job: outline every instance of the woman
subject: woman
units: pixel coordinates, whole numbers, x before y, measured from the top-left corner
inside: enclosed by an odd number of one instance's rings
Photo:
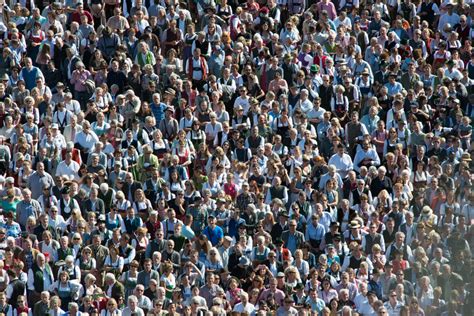
[[[149,199],[147,199],[143,190],[138,188],[135,192],[135,202],[133,203],[133,207],[135,211],[136,214],[143,218],[146,218],[151,210],[153,209],[152,205]]]
[[[391,153],[395,152],[396,145],[400,143],[400,139],[398,138],[398,134],[395,128],[390,128],[389,131],[388,138],[385,140],[383,150],[383,156],[385,156],[388,154],[386,153]]]
[[[119,308],[117,302],[114,298],[110,298],[107,302],[106,308],[101,311],[100,316],[120,316],[122,315],[122,311]]]
[[[91,296],[98,287],[95,282],[96,282],[97,279],[96,278],[93,274],[87,274],[84,279],[84,284],[81,290],[79,297]]]
[[[98,136],[100,136],[104,134],[109,130],[110,126],[111,125],[106,122],[104,113],[100,112],[96,114],[96,121],[91,124],[91,128],[95,133]]]
[[[347,122],[348,118],[349,106],[349,102],[347,96],[344,95],[345,91],[345,88],[341,85],[339,85],[335,87],[336,94],[334,96],[331,101],[331,111],[334,113],[341,123],[343,123]]]
[[[331,283],[329,278],[325,277],[322,281],[321,284],[321,288],[319,293],[319,297],[327,304],[329,304],[331,300],[335,298],[337,299],[338,298],[338,294],[336,290],[332,288]]]
[[[115,229],[116,228],[121,228],[123,224],[123,220],[121,216],[118,211],[117,207],[114,206],[110,208],[110,212],[105,215],[106,217],[105,224],[107,229],[111,231]]]
[[[6,195],[2,200],[1,205],[5,215],[7,214],[11,214],[16,215],[16,208],[17,204],[21,202],[20,198],[15,195],[15,190],[12,188],[10,188],[6,190]]]
[[[163,61],[163,62],[161,66],[164,70],[169,65],[173,66],[175,70],[173,70],[177,73],[181,73],[183,70],[182,66],[183,68],[182,61],[178,58],[177,57],[177,52],[174,48],[170,48],[166,54],[167,56]]]
[[[295,259],[292,265],[297,268],[300,275],[301,277],[302,275],[303,279],[306,279],[309,274],[309,265],[307,261],[303,259],[303,253],[301,249],[297,249],[294,254]]]
[[[206,272],[215,272],[219,271],[223,269],[223,265],[221,257],[219,251],[214,247],[209,250],[209,251],[205,264]]]
[[[201,145],[201,144],[205,143],[206,137],[206,135],[204,131],[200,128],[201,126],[200,122],[198,120],[194,120],[191,126],[191,130],[187,133],[186,138],[190,141],[191,141],[194,147],[199,149]]]
[[[150,144],[152,150],[154,155],[161,159],[163,157],[165,153],[170,152],[170,147],[168,141],[169,140],[163,139],[163,138],[161,130],[158,129],[153,132],[153,138]]]
[[[125,214],[128,208],[131,207],[131,202],[126,199],[124,193],[121,191],[117,191],[115,205],[116,203],[117,211],[120,213]]]
[[[79,266],[81,274],[82,275],[86,276],[86,280],[88,275],[92,276],[92,274],[96,273],[96,261],[94,257],[93,259],[91,248],[87,247],[82,248],[81,255],[75,262],[75,266]],[[87,287],[87,283],[85,280],[85,286],[83,294],[81,297],[85,295],[92,295],[93,291],[93,288],[91,292],[91,287]]]
[[[421,161],[417,163],[415,172],[412,174],[411,179],[414,188],[417,189],[425,188],[429,182],[430,182],[431,178],[430,174],[426,171],[426,167],[425,163]]]
[[[195,240],[195,244],[194,248],[198,251],[199,259],[199,261],[204,262],[206,261],[207,255],[212,247],[212,245],[208,239],[204,234],[201,234],[198,239]]]
[[[286,268],[284,273],[286,278],[285,287],[287,290],[291,290],[291,291],[295,288],[297,284],[302,282],[298,269],[294,266],[288,266],[290,267]]]
[[[61,309],[66,310],[68,309],[68,305],[69,303],[77,300],[79,296],[79,293],[82,287],[80,284],[73,282],[69,280],[69,274],[66,270],[59,273],[59,277],[58,281],[54,282],[51,287],[50,291],[54,292],[61,300]]]
[[[226,300],[230,303],[232,307],[239,303],[240,303],[240,294],[242,293],[242,289],[239,286],[239,282],[237,278],[232,277],[229,282],[227,290],[225,296],[226,296]]]
[[[38,56],[41,45],[41,44],[46,38],[45,32],[41,30],[41,23],[38,22],[34,22],[33,28],[30,33],[29,35],[28,42],[28,55],[32,60],[36,61],[37,56]]]
[[[154,55],[149,49],[148,44],[145,42],[140,42],[138,45],[137,53],[135,59],[135,63],[139,65],[142,69],[145,65],[149,64],[153,66],[157,63],[156,62]]]
[[[22,295],[19,295],[17,298],[17,307],[13,310],[11,315],[14,316],[21,316],[19,315],[25,316],[23,315],[31,316],[34,314],[33,313],[32,309],[28,307],[27,302],[26,296]]]
[[[18,174],[18,184],[20,188],[27,188],[28,179],[33,173],[34,172],[31,166],[31,162],[29,161],[24,161],[23,164],[23,166],[19,169]]]
[[[41,48],[36,58],[36,63],[40,69],[40,70],[45,71],[47,70],[47,66],[51,60],[50,52],[51,50],[50,45],[46,43],[44,43],[41,47]]]
[[[180,139],[178,142],[178,146],[173,150],[173,154],[176,155],[179,159],[178,164],[183,167],[186,168],[188,175],[189,173],[188,167],[192,162],[192,158],[194,155],[192,151],[192,146],[189,146],[186,138],[184,139]],[[184,131],[183,132],[178,134],[185,136]]]
[[[416,297],[412,297],[410,300],[409,310],[409,314],[407,315],[414,316],[424,316],[425,314],[424,310],[419,306],[419,303],[417,298]]]
[[[160,285],[166,289],[166,298],[170,299],[172,296],[173,291],[176,286],[176,281],[175,277],[173,273],[173,267],[172,263],[168,262],[165,262],[161,264],[161,272],[162,274],[160,280]]]
[[[106,258],[104,264],[104,271],[106,272],[110,272],[116,275],[117,276],[121,274],[123,270],[124,264],[124,258],[119,255],[119,251],[117,247],[116,248],[113,244],[108,247],[109,251],[109,253]]]
[[[319,291],[320,285],[320,283],[318,279],[318,271],[315,269],[317,268],[312,268],[309,273],[308,279],[305,284],[305,292],[309,293],[311,290],[315,290]]]
[[[179,191],[184,191],[184,182],[180,180],[178,173],[179,172],[175,169],[173,169],[170,174],[169,187],[171,193],[176,195]]]
[[[220,190],[221,192],[221,187],[219,183],[217,181],[217,176],[215,172],[211,172],[209,175],[208,180],[207,182],[203,184],[202,190],[206,190],[206,189],[210,190],[213,197],[217,196],[217,194]]]
[[[139,262],[135,260],[133,260],[130,264],[130,270],[127,271],[123,273],[120,279],[125,288],[125,301],[127,301],[128,297],[133,294],[137,283],[138,274]]]

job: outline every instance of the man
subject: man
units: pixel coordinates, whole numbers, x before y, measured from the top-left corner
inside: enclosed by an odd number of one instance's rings
[[[240,303],[235,304],[234,309],[233,307],[233,312],[240,313],[246,313],[250,315],[254,313],[255,311],[255,306],[251,303],[249,301],[247,292],[241,291],[240,298]],[[207,306],[213,306],[211,305],[207,304],[209,305]]]
[[[270,187],[266,196],[265,203],[270,204],[276,198],[280,199],[283,203],[283,205],[287,203],[289,198],[288,195],[288,188],[282,184],[281,178],[279,176],[275,176],[272,182],[272,186]]]
[[[167,247],[168,240],[164,240],[164,235],[163,230],[160,225],[160,227],[156,230],[155,235],[155,239],[149,243],[146,249],[145,253],[145,257],[147,258],[151,258],[152,254],[156,251],[161,252],[163,252]]]
[[[44,77],[41,71],[38,67],[34,66],[31,58],[26,58],[25,61],[25,67],[23,67],[20,73],[20,79],[24,80],[27,89],[31,91],[36,85],[36,78],[40,77]]]
[[[385,168],[386,167],[382,166],[378,168],[378,177],[377,177],[371,181],[370,189],[372,196],[378,196],[378,195],[382,190],[386,190],[389,194],[392,194],[392,182],[390,178],[386,176],[387,169]]]
[[[307,243],[309,243],[311,248],[315,250],[319,250],[321,243],[323,240],[326,233],[326,231],[323,225],[319,223],[319,216],[316,214],[312,214],[310,223],[306,226],[305,239]]]
[[[126,234],[132,235],[138,228],[143,226],[143,220],[137,215],[135,210],[132,206],[127,209],[127,215],[123,221],[122,230],[122,231],[128,233]]]
[[[395,257],[392,252],[395,250],[401,251],[403,253],[403,257],[407,260],[411,262],[413,262],[413,256],[411,248],[408,244],[405,243],[405,234],[402,232],[397,232],[395,235],[395,242],[393,243],[387,248],[386,257],[388,261],[394,260]]]
[[[76,209],[80,209],[79,205],[76,199],[72,198],[70,192],[71,194],[71,188],[66,186],[62,188],[61,193],[61,197],[59,201],[59,209],[58,207],[59,214],[63,216],[66,221],[69,217],[70,217],[73,210]]]
[[[91,248],[93,256],[96,260],[96,268],[99,272],[102,269],[106,258],[107,257],[109,252],[107,247],[106,247],[101,244],[102,240],[101,235],[96,233],[92,235],[92,242],[90,246],[89,247]]]
[[[192,80],[194,87],[202,88],[206,82],[208,71],[208,67],[207,63],[205,59],[201,54],[201,48],[195,48],[193,52],[193,56],[186,61],[186,66],[185,71],[189,79]]]
[[[224,235],[222,228],[216,225],[216,220],[215,216],[209,214],[208,219],[208,225],[203,231],[203,233],[208,239],[214,247],[215,247],[221,244],[223,239]]]
[[[36,170],[28,179],[28,187],[31,191],[31,197],[36,200],[42,193],[42,188],[45,186],[51,187],[55,185],[54,181],[51,175],[45,171],[45,166],[43,162],[38,162],[36,165]]]
[[[371,192],[365,184],[365,181],[362,179],[358,179],[357,182],[357,187],[353,190],[351,192],[349,197],[350,205],[354,206],[360,204],[362,195],[366,195],[368,198],[368,202],[372,204],[372,196]]]
[[[48,315],[48,314],[50,307],[49,303],[50,299],[50,295],[49,291],[45,290],[46,291],[41,292],[40,296],[41,296],[40,300],[34,304],[33,311],[33,316],[43,316]]]
[[[380,164],[380,159],[378,154],[375,149],[371,145],[368,139],[364,139],[362,145],[362,150],[357,151],[357,152],[354,159],[354,170],[359,173],[360,173],[360,169],[362,166],[366,166],[367,168],[371,166],[379,166]]]
[[[343,185],[343,181],[339,173],[337,173],[337,169],[335,165],[330,164],[329,166],[328,164],[328,172],[322,175],[319,182],[319,187],[320,191],[321,191],[325,190],[326,184],[331,178],[336,180],[337,186],[340,189]]]
[[[370,223],[369,230],[369,234],[367,234],[363,237],[362,242],[362,249],[364,250],[365,254],[370,255],[372,252],[372,247],[376,244],[380,246],[383,253],[385,252],[385,245],[383,237],[380,233],[377,233],[377,225],[374,223]]]
[[[414,63],[409,63],[407,73],[403,74],[401,77],[400,81],[402,85],[405,90],[414,89],[416,84],[420,81],[420,77],[416,72],[416,68]]]
[[[18,279],[18,277],[16,273],[13,269],[11,269],[7,271],[10,281],[6,289],[5,293],[7,298],[10,303],[11,301],[12,308],[17,308],[18,306],[17,298],[20,296],[26,296],[26,283]]]
[[[155,280],[155,281],[159,282],[159,275],[157,271],[152,269],[152,261],[150,258],[146,258],[144,262],[144,266],[143,264],[144,269],[143,270],[139,272],[137,279],[137,284],[141,284],[142,285],[146,288],[148,288],[151,280]]]
[[[351,121],[345,125],[345,137],[348,145],[349,151],[352,157],[356,151],[357,140],[363,136],[368,134],[367,129],[364,124],[359,121],[359,116],[358,112],[354,111],[351,115]]]
[[[72,115],[70,119],[69,125],[67,125],[64,129],[63,134],[67,143],[72,142],[74,145],[75,138],[78,133],[82,131],[82,126],[78,124],[77,123],[77,119],[76,115]],[[70,93],[66,93],[66,101],[69,97]],[[71,94],[71,98],[72,100],[72,96]]]
[[[283,305],[285,296],[285,293],[281,290],[277,288],[277,284],[278,282],[276,278],[275,278],[270,279],[270,280],[268,288],[262,291],[259,297],[258,301],[266,301],[269,296],[273,297],[277,305]]]
[[[45,256],[41,253],[37,254],[35,262],[32,266],[28,271],[28,298],[30,302],[30,306],[34,305],[34,302],[40,298],[43,291],[49,289],[53,285],[54,281],[54,277],[53,272],[51,268],[47,262]]]
[[[390,292],[396,290],[397,285],[403,285],[404,293],[406,295],[410,297],[413,296],[414,292],[414,286],[408,281],[404,279],[405,275],[403,270],[399,270],[396,274],[396,277],[390,282],[389,287],[388,286]]]
[[[28,189],[23,189],[22,194],[23,200],[17,204],[16,209],[16,220],[23,230],[26,227],[28,219],[31,216],[38,219],[40,213],[42,213],[42,209],[41,206],[37,200],[33,200],[31,191]],[[41,186],[38,190],[41,191]],[[51,180],[52,182],[52,177]]]
[[[173,264],[173,267],[177,270],[181,268],[181,258],[179,253],[175,250],[174,251],[175,244],[174,240],[168,240],[167,248],[162,253],[162,261],[168,261]],[[216,250],[212,250],[208,253],[212,256],[213,254],[216,255]]]
[[[368,295],[367,285],[364,281],[359,284],[359,294],[357,294],[354,300],[355,305],[358,312],[363,315],[370,315],[374,312],[369,302]]]
[[[98,189],[93,187],[90,191],[89,195],[89,199],[86,200],[83,205],[82,210],[88,212],[94,212],[96,215],[105,214],[105,205],[103,200],[99,198],[98,197]]]
[[[132,295],[128,297],[128,303],[127,307],[123,309],[122,314],[122,316],[145,316],[144,310],[138,306],[138,298],[134,295]]]
[[[282,233],[282,237],[281,237],[286,247],[292,253],[293,253],[302,246],[305,241],[305,237],[304,237],[303,233],[300,232],[296,230],[297,224],[296,220],[292,219],[294,220],[290,220],[289,225],[289,230],[287,230]]]
[[[411,244],[414,238],[415,240],[416,236],[416,229],[417,225],[414,222],[414,216],[413,212],[409,211],[405,213],[405,223],[404,223],[399,227],[399,231],[404,233],[405,235],[406,242],[407,244]]]
[[[6,296],[4,292],[0,292],[0,312],[4,315],[8,315],[10,312],[11,314],[9,315],[13,315],[13,309],[12,305],[9,304],[8,305]]]
[[[159,124],[159,128],[163,134],[163,138],[169,140],[167,141],[171,141],[174,140],[177,135],[179,128],[179,124],[177,120],[173,117],[175,110],[173,106],[168,106],[166,109],[164,118]]]
[[[215,276],[212,272],[207,274],[206,283],[205,285],[200,288],[200,296],[201,296],[206,300],[207,306],[212,306],[212,302],[214,297],[216,297],[218,289],[222,289],[214,282],[215,280]]]
[[[345,153],[344,152],[344,145],[340,142],[336,147],[336,153],[329,159],[328,163],[329,165],[333,165],[336,167],[336,171],[338,172],[342,179],[346,178],[348,172],[353,169],[353,164],[351,156]]]
[[[130,235],[126,234],[121,234],[120,236],[118,248],[119,250],[119,255],[124,258],[124,264],[125,268],[128,268],[131,262],[135,259],[136,255],[136,251],[134,247],[130,244]],[[116,228],[117,232],[120,234],[121,230],[120,228]]]
[[[397,292],[393,291],[391,291],[387,302],[384,303],[384,306],[387,310],[387,314],[390,316],[396,316],[400,315],[400,311],[403,305],[402,303],[397,300]]]
[[[125,182],[122,190],[125,194],[125,198],[129,201],[133,203],[135,202],[135,193],[138,189],[142,189],[142,184],[139,182],[134,181],[134,178],[132,172],[128,172],[125,177]]]
[[[72,159],[73,155],[72,152],[67,152],[65,156],[65,159],[59,163],[56,169],[56,177],[61,176],[66,176],[70,179],[73,179],[77,181],[81,179],[80,178],[78,172],[80,168],[80,164]]]
[[[137,284],[134,290],[134,294],[137,298],[137,301],[138,307],[144,310],[144,312],[147,312],[153,309],[152,301],[146,296],[144,296],[144,292],[145,288],[142,284]]]
[[[99,139],[95,132],[91,130],[91,126],[88,121],[84,121],[82,125],[82,131],[76,134],[74,141],[75,147],[81,150],[81,155],[82,161],[87,161],[88,154],[93,148],[98,141],[99,143]]]
[[[306,304],[310,305],[312,311],[316,311],[317,313],[321,313],[325,306],[325,304],[323,300],[318,297],[318,293],[317,289],[313,288],[311,288],[309,292],[309,295],[307,299],[306,300]]]
[[[105,287],[106,285],[105,295],[109,298],[113,298],[117,301],[125,296],[125,289],[123,285],[118,281],[116,280],[115,275],[111,273],[107,273],[105,276]],[[137,302],[136,300],[135,303]]]

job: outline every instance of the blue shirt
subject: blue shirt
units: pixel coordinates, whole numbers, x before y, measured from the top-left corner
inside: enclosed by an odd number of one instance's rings
[[[295,252],[297,248],[295,235],[290,233],[288,239],[287,246],[286,248],[292,253],[294,253]]]
[[[397,82],[396,81],[393,85],[390,83],[385,84],[385,88],[386,87],[388,91],[388,95],[391,96],[395,95],[397,93],[401,93],[403,89],[401,83]]]
[[[223,231],[221,227],[217,226],[213,229],[211,229],[208,225],[204,230],[203,232],[207,237],[213,246],[217,246],[224,236]]]
[[[29,90],[33,89],[36,85],[36,78],[39,77],[43,77],[43,75],[40,70],[39,68],[33,66],[31,70],[29,70],[26,68],[21,69],[20,78],[24,80],[26,88]]]
[[[152,112],[154,116],[156,121],[156,125],[154,126],[158,127],[158,126],[163,119],[165,110],[167,108],[166,104],[162,103],[161,103],[158,105],[154,104],[156,103],[151,103],[150,106]]]
[[[315,312],[320,313],[324,308],[326,306],[323,300],[319,298],[318,298],[315,300],[314,300],[309,297],[308,298],[306,302],[306,303],[310,305],[312,311],[317,311]]]
[[[315,227],[312,222],[307,226],[306,231],[305,239],[308,241],[309,240],[314,240],[321,241],[323,238],[326,232],[324,226],[319,223]]]

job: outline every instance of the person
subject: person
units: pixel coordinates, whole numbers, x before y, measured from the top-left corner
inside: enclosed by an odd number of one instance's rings
[[[303,1],[183,1],[127,0],[118,6],[113,0],[57,4],[27,0],[8,2],[0,16],[0,31],[4,38],[0,59],[0,195],[3,212],[0,217],[0,296],[0,313],[8,315],[32,312],[35,316],[137,314],[141,306],[144,314],[198,315],[240,312],[261,315],[311,314],[469,314],[472,298],[469,263],[472,235],[472,132],[474,72],[470,2],[462,3],[423,1]],[[65,292],[81,279],[80,298]],[[392,290],[403,306],[390,304]],[[19,304],[26,293],[27,306]]]

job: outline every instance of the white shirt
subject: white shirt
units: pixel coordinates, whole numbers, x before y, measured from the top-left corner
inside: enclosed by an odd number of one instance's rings
[[[214,125],[210,122],[206,124],[205,131],[206,135],[210,135],[211,138],[215,138],[216,137],[218,132],[222,131],[222,125],[220,122],[216,122]]]
[[[82,147],[86,148],[90,151],[95,145],[99,140],[97,136],[93,131],[88,131],[90,132],[86,134],[84,131],[80,131],[82,132],[77,133],[74,141],[75,143],[79,143]]]
[[[76,161],[72,160],[71,160],[69,164],[64,160],[65,161],[60,162],[56,170],[56,177],[65,175],[69,177],[70,178],[74,178],[74,180],[79,180],[80,178],[78,172],[80,168],[80,166]]]
[[[235,305],[233,311],[236,312],[240,313],[247,312],[248,314],[252,314],[255,310],[255,306],[252,304],[248,302],[249,303],[246,303],[244,307],[243,303],[239,303]]]
[[[349,171],[353,169],[353,164],[352,159],[349,154],[343,153],[342,157],[338,154],[334,154],[329,160],[328,164],[330,165],[334,165],[341,178],[345,178],[348,172]]]

